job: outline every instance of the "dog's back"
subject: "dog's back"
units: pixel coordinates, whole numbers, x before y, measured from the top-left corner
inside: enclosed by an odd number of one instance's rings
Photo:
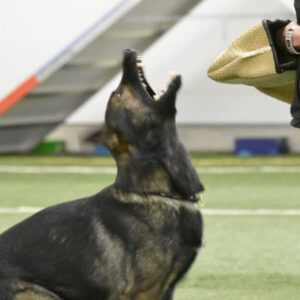
[[[0,271],[0,291],[7,290],[0,296],[1,300],[12,299],[7,295],[21,291],[20,282],[30,282],[39,286],[45,286],[53,293],[66,299],[82,300],[93,299],[163,299],[160,295],[166,295],[188,268],[196,256],[198,249],[201,245],[202,227],[202,220],[199,212],[192,203],[186,203],[161,196],[142,196],[134,194],[128,194],[118,191],[114,187],[110,187],[92,197],[55,206],[44,210],[12,228],[0,237],[0,263],[2,267]],[[20,299],[41,299],[33,297],[29,298],[29,294],[35,295],[42,292],[29,287],[26,293],[23,286],[23,295]],[[43,298],[52,299],[50,293]]]

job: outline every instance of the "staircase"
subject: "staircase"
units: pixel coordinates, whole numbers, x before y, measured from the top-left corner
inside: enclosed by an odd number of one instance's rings
[[[37,79],[28,90],[18,92],[13,95],[14,105],[0,114],[0,153],[26,153],[35,148],[43,138],[60,124],[74,111],[100,89],[115,75],[120,71],[122,54],[124,48],[134,48],[140,52],[144,50],[167,31],[197,4],[200,0],[187,0],[183,1],[173,0],[146,0],[138,2],[105,31],[89,40],[88,35],[82,36],[66,49],[37,74]],[[95,32],[98,24],[95,24],[88,33]]]

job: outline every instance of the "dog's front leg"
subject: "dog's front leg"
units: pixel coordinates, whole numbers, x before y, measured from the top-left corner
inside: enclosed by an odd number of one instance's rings
[[[63,300],[63,299],[51,292],[41,287],[34,284],[26,283],[18,283],[18,287],[16,292],[15,293],[15,297],[11,300]]]

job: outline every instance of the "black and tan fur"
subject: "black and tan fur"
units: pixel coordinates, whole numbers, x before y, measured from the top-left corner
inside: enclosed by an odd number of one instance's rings
[[[124,53],[123,76],[120,84],[110,97],[107,108],[104,128],[101,132],[100,138],[109,148],[117,163],[117,175],[114,183],[97,194],[92,196],[47,208],[9,229],[0,236],[0,300],[171,300],[175,286],[191,266],[202,243],[202,219],[199,211],[196,207],[197,195],[203,188],[184,148],[178,139],[175,124],[175,101],[177,92],[181,84],[180,76],[174,76],[165,93],[156,101],[155,94],[145,79],[139,59],[134,51],[127,49]]]

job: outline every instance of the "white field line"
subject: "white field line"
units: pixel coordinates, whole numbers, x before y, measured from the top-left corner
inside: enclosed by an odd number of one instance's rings
[[[43,209],[42,207],[32,207],[22,206],[20,207],[10,207],[12,208],[4,207],[0,207],[0,214],[32,214],[37,212]]]
[[[300,216],[300,209],[280,209],[282,210],[276,209],[201,209],[202,215],[215,216]],[[32,214],[37,212],[43,209],[42,207],[31,207],[24,206],[20,207],[12,207],[10,208],[0,207],[0,214]]]
[[[116,167],[97,167],[75,166],[26,166],[0,165],[0,173],[38,174],[116,174]],[[273,166],[266,166],[256,167],[247,166],[243,167],[207,167],[195,168],[199,174],[236,174],[259,173],[300,173],[300,167],[286,166],[279,167]]]
[[[95,167],[73,166],[11,166],[13,165],[9,166],[0,165],[0,173],[9,173],[32,174],[60,174],[58,173],[67,174],[116,174],[116,168],[114,167]]]
[[[244,166],[242,167],[214,167],[200,168],[196,168],[197,172],[201,174],[201,173],[206,174],[235,174],[254,173],[300,173],[300,167],[286,166],[279,167],[273,166],[264,166],[258,167]]]
[[[280,209],[282,210],[276,209],[201,209],[204,215],[217,216],[300,216],[300,209]]]

